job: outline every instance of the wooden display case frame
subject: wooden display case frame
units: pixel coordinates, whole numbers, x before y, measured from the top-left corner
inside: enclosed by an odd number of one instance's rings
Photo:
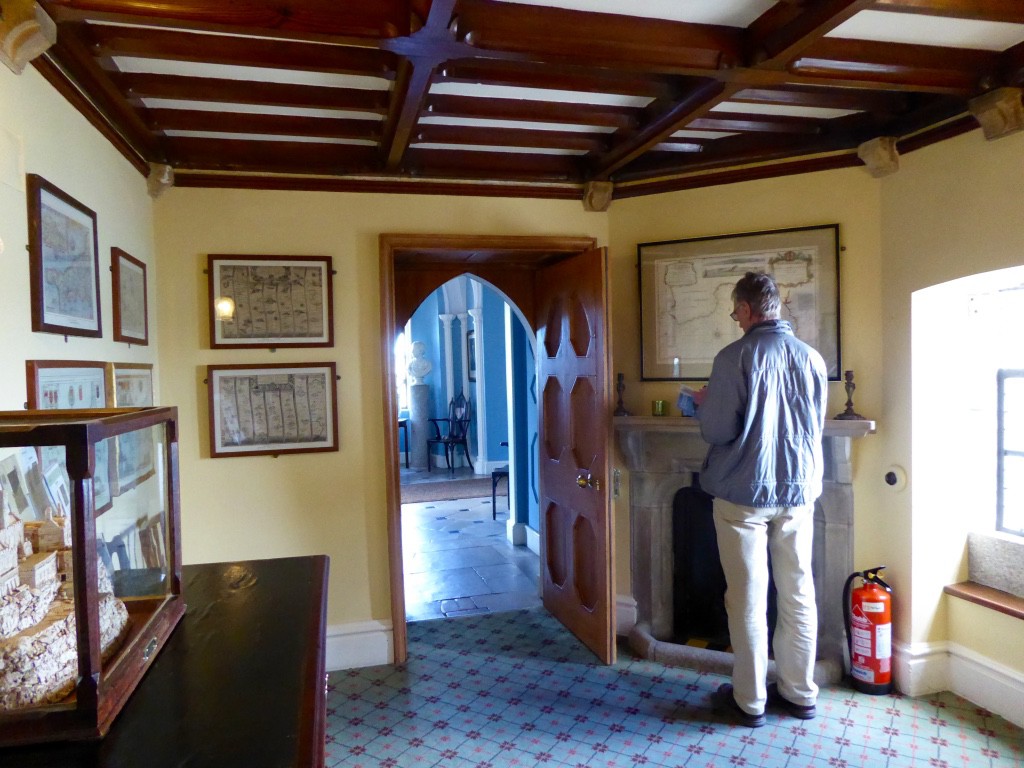
[[[74,594],[78,655],[78,680],[74,692],[62,702],[0,713],[0,746],[57,741],[93,740],[104,736],[185,612],[181,572],[180,500],[178,481],[177,409],[173,407],[0,412],[0,447],[64,446],[73,502],[72,534]],[[96,520],[103,512],[96,512],[89,473],[90,459],[98,442],[136,430],[163,427],[165,431],[166,503],[167,593],[143,598],[123,598],[130,617],[129,633],[108,661],[102,662],[98,606]]]

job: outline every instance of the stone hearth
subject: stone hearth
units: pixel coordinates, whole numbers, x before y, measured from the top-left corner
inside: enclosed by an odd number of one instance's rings
[[[681,488],[693,485],[693,475],[699,472],[707,449],[696,419],[681,417],[618,417],[614,419],[618,447],[630,473],[630,513],[632,586],[639,619],[629,639],[633,650],[643,656],[673,664],[726,672],[731,668],[731,654],[690,648],[669,642],[673,632],[673,570],[672,531],[673,498]],[[853,569],[853,527],[854,509],[851,456],[853,439],[875,432],[874,421],[826,421],[823,443],[825,466],[823,493],[815,506],[814,574],[819,616],[817,680],[831,683],[841,678],[844,640],[841,599],[844,582]]]

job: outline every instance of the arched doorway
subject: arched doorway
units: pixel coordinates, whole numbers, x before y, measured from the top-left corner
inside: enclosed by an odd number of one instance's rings
[[[395,661],[400,663],[408,657],[403,588],[401,513],[398,466],[397,414],[391,346],[408,317],[429,293],[452,278],[467,272],[491,283],[519,307],[538,337],[538,370],[543,402],[540,418],[542,511],[541,516],[543,604],[604,661],[610,664],[615,658],[612,525],[607,490],[610,413],[608,375],[606,255],[591,238],[401,235],[380,235],[380,268],[387,525]]]

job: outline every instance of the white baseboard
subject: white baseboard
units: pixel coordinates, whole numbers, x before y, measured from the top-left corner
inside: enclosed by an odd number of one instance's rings
[[[540,556],[540,542],[539,533],[533,529],[527,526],[526,529],[526,538],[525,542],[528,549],[539,556]]]
[[[909,696],[922,696],[941,691],[949,691],[1000,716],[1019,727],[1024,727],[1024,675],[957,643],[938,643],[894,644],[895,684],[901,692]]]
[[[390,664],[394,663],[393,626],[390,621],[366,621],[329,626],[326,631],[326,646],[325,651],[327,672],[355,668]]]
[[[1024,728],[1024,674],[993,661],[955,643],[951,643],[949,667],[951,690],[958,695],[1000,716],[1019,727]]]

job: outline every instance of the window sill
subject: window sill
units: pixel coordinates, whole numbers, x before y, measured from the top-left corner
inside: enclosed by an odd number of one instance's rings
[[[1024,620],[1024,599],[1003,591],[989,587],[970,581],[966,581],[944,587],[944,593],[997,611],[1016,618]]]

